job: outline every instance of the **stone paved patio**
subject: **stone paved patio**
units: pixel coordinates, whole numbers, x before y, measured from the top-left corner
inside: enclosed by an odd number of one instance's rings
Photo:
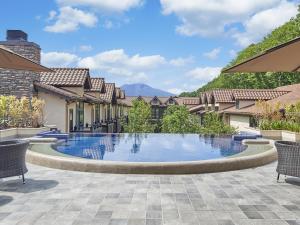
[[[168,224],[172,225],[181,224],[192,225],[196,224],[211,225],[293,225],[300,224],[300,179],[288,178],[285,184],[283,176],[281,184],[276,182],[275,163],[260,168],[223,173],[192,175],[127,175],[99,174],[65,171],[46,168],[32,165],[28,165],[30,171],[27,175],[27,182],[24,186],[19,179],[13,178],[0,180],[0,225],[23,224],[46,225],[50,224],[65,225],[87,225],[91,224],[106,225],[149,225]]]

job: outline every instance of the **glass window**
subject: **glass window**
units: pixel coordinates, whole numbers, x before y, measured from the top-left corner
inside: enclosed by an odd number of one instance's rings
[[[82,128],[83,128],[84,124],[84,103],[82,102],[77,102],[76,107],[76,124],[79,129]]]

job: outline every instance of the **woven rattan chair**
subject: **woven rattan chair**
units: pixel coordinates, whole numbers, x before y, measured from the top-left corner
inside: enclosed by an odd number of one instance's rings
[[[0,178],[15,176],[19,176],[22,175],[23,184],[25,181],[24,174],[28,171],[26,166],[25,159],[26,151],[29,145],[29,141],[19,140],[11,140],[9,141],[1,141],[0,144]]]
[[[276,171],[277,171],[278,175],[277,179],[278,181],[281,174],[290,176],[299,177],[300,177],[300,143],[295,142],[283,141],[276,141],[275,144],[278,154],[278,163]]]

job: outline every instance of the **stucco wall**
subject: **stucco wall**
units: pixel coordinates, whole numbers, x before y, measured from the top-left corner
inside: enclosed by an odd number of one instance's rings
[[[222,110],[233,106],[236,104],[228,103],[219,103],[219,110]]]
[[[239,108],[242,108],[255,104],[255,101],[251,100],[239,100]]]
[[[84,88],[82,87],[62,87],[63,89],[68,90],[74,92],[79,95],[82,96],[83,96],[84,92]]]
[[[84,103],[84,127],[87,122],[89,125],[93,122],[92,115],[93,105],[86,103]]]
[[[44,100],[45,101],[44,112],[44,117],[45,125],[56,125],[58,129],[59,129],[63,132],[67,132],[66,129],[67,122],[66,119],[66,101],[63,99],[56,96],[52,94],[48,94],[40,91],[38,95],[39,98]]]
[[[249,127],[249,116],[237,115],[230,115],[230,125],[239,129],[240,130],[241,130],[245,127]]]

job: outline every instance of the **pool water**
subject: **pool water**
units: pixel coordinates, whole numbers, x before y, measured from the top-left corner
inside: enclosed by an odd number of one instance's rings
[[[56,151],[73,156],[91,159],[114,161],[143,162],[164,162],[187,161],[193,161],[223,158],[237,154],[245,150],[246,146],[242,145],[241,142],[233,141],[231,137],[206,137],[193,134],[187,134],[183,135],[179,134],[72,134],[68,140],[60,142],[53,146]]]

